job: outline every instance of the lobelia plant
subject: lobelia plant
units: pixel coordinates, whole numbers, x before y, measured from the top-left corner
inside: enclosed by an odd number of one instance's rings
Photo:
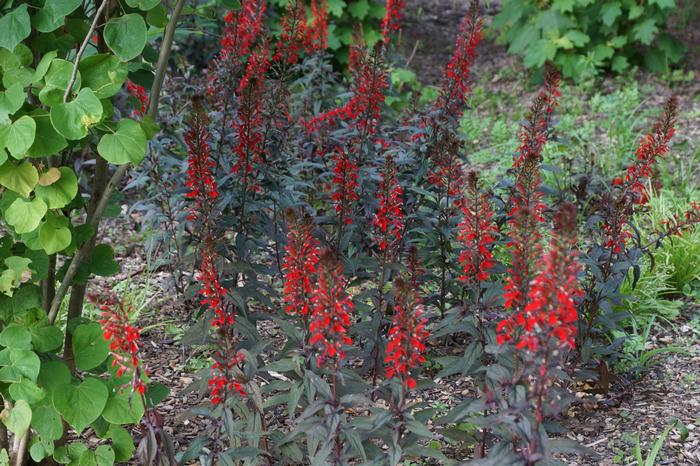
[[[564,442],[548,438],[547,430],[567,407],[571,385],[586,377],[606,351],[590,348],[606,340],[607,304],[644,251],[651,247],[628,234],[633,211],[644,207],[654,163],[667,151],[675,118],[674,105],[638,151],[637,160],[618,183],[556,183],[558,190],[548,185],[559,173],[548,173],[545,146],[553,138],[560,74],[548,68],[545,81],[525,117],[511,169],[494,186],[486,186],[464,155],[458,129],[469,93],[469,75],[481,35],[479,4],[473,1],[464,20],[436,102],[415,114],[398,115],[386,106],[392,91],[387,44],[394,39],[404,2],[390,2],[383,24],[385,40],[369,47],[358,41],[352,49],[346,88],[327,64],[324,3],[288,3],[282,22],[283,43],[266,29],[264,0],[242,0],[240,9],[227,13],[221,47],[192,96],[184,94],[174,107],[186,108],[191,116],[183,135],[188,171],[174,192],[183,192],[178,221],[186,224],[184,267],[196,270],[191,285],[199,294],[198,322],[184,340],[211,344],[211,366],[200,373],[203,399],[193,412],[209,419],[208,429],[179,456],[178,462],[249,464],[398,464],[409,461],[440,461],[448,465],[473,458],[482,464],[532,464],[549,459]],[[660,241],[689,227],[699,219],[695,210],[685,218],[670,218],[665,231],[651,234]],[[455,393],[445,409],[424,392],[445,381]],[[591,187],[612,186],[605,194]],[[170,156],[184,158],[177,147]]]

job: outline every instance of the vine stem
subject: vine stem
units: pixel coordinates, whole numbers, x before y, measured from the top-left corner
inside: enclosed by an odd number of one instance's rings
[[[80,61],[95,30],[100,17],[109,3],[109,0],[103,0],[96,12],[90,28],[83,41],[76,55],[75,61],[68,84],[63,97],[63,102],[66,102],[77,77],[77,74]]]
[[[146,115],[154,119],[157,115],[158,104],[176,27],[179,17],[187,0],[178,0],[165,31],[161,47],[154,80],[151,90],[149,107]],[[62,302],[81,263],[87,254],[89,242],[87,242],[76,252],[66,272],[63,280],[52,302],[48,317],[50,323],[54,323]],[[87,224],[94,229],[99,223],[112,193],[119,184],[131,165],[129,163],[119,166],[108,182],[92,215]],[[91,35],[94,28],[92,28],[87,36]],[[100,8],[106,4],[105,0]],[[95,19],[93,26],[97,24]],[[75,69],[77,71],[77,59]]]

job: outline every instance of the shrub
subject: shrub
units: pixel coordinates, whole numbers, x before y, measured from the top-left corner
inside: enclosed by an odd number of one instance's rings
[[[652,0],[644,3],[631,0],[602,1],[596,0],[555,0],[545,3],[533,0],[507,0],[494,20],[493,27],[502,30],[502,37],[509,45],[509,52],[523,55],[525,65],[529,68],[541,68],[547,60],[554,61],[567,78],[584,79],[606,69],[620,74],[632,66],[641,64],[653,72],[666,72],[672,64],[679,63],[685,52],[685,46],[672,35],[664,31],[669,14],[675,10],[675,0]]]
[[[431,457],[447,462],[466,457],[456,451],[471,444],[473,457],[490,457],[494,463],[534,464],[567,443],[549,439],[545,427],[568,406],[567,380],[582,376],[615,348],[605,348],[627,276],[638,277],[641,256],[662,240],[698,221],[696,211],[669,223],[643,242],[631,225],[636,213],[645,211],[654,165],[668,152],[675,122],[676,100],[670,99],[663,117],[641,143],[628,168],[613,182],[586,160],[565,160],[563,169],[545,173],[543,150],[553,137],[560,91],[558,73],[550,68],[519,132],[520,143],[508,172],[488,184],[467,166],[460,136],[472,64],[482,31],[476,2],[462,22],[454,54],[447,65],[437,99],[425,108],[406,107],[400,115],[387,101],[392,91],[385,42],[351,48],[347,88],[340,86],[321,48],[307,47],[308,33],[297,36],[298,47],[276,44],[263,26],[261,2],[249,0],[228,16],[227,36],[195,99],[172,106],[187,106],[191,115],[184,134],[188,157],[185,181],[167,173],[182,153],[162,154],[160,171],[175,182],[172,225],[187,224],[186,233],[179,236],[182,268],[195,267],[203,320],[212,326],[214,348],[208,380],[210,404],[196,410],[212,421],[210,429],[181,456],[181,462],[198,457],[203,464],[247,458],[288,463],[313,462],[339,464],[354,461],[390,462]],[[458,375],[473,379],[468,396],[456,395],[443,410],[413,394]],[[443,452],[430,447],[440,434],[452,446]],[[291,24],[295,9],[290,7],[282,24]],[[401,16],[391,12],[384,25]],[[385,30],[390,42],[394,27]]]

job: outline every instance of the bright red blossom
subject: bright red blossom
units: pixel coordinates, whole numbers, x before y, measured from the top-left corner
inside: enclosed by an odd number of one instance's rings
[[[476,54],[476,48],[482,37],[482,21],[479,15],[479,6],[477,0],[472,0],[469,10],[462,22],[452,57],[445,69],[440,94],[436,103],[436,109],[440,111],[444,117],[457,118],[462,115],[466,102],[466,96],[470,90],[469,83],[471,70]]]
[[[190,121],[188,130],[184,136],[188,151],[188,166],[186,186],[190,190],[184,197],[195,200],[195,206],[190,209],[188,220],[192,221],[199,220],[206,222],[211,210],[219,195],[217,183],[213,175],[215,163],[211,156],[209,142],[210,134],[207,128],[208,119],[205,113],[197,110],[193,115]]]
[[[327,48],[328,26],[328,5],[326,0],[311,0],[312,23],[308,28],[309,39],[313,46],[317,50],[324,50]]]
[[[476,172],[470,171],[467,178],[467,193],[461,207],[464,218],[459,225],[458,240],[462,242],[464,248],[459,257],[459,261],[462,268],[462,274],[459,279],[468,284],[476,284],[488,280],[490,272],[494,265],[492,249],[498,233],[498,229],[493,219],[493,213],[487,195],[479,192],[478,178]]]
[[[304,51],[311,52],[314,48],[312,35],[307,31],[306,22],[306,10],[301,0],[288,2],[286,13],[280,21],[280,26],[282,30],[279,41],[276,46],[276,50],[272,60],[285,63],[288,65],[292,65],[298,62],[300,54]]]
[[[388,335],[388,340],[385,361],[387,378],[399,378],[406,389],[413,389],[416,385],[416,381],[411,375],[411,371],[419,365],[425,362],[424,353],[426,349],[425,342],[429,335],[425,327],[426,319],[422,317],[423,308],[417,289],[411,287],[400,278],[395,280],[394,287],[396,292],[393,310],[393,323]]]
[[[552,344],[556,347],[571,348],[575,347],[576,325],[578,318],[576,307],[576,298],[582,294],[578,284],[577,275],[580,269],[576,259],[575,245],[576,241],[576,213],[573,205],[565,204],[555,217],[555,225],[550,248],[543,261],[544,265],[531,282],[525,307],[497,325],[497,340],[500,345],[515,339],[517,349],[526,349],[531,352],[537,352],[541,348],[549,348]]]
[[[387,0],[386,5],[386,12],[381,24],[382,35],[385,44],[389,44],[391,34],[399,30],[400,26],[400,22],[403,10],[405,7],[405,0]]]
[[[139,356],[140,331],[138,327],[131,325],[129,318],[132,309],[114,295],[108,294],[104,296],[92,295],[88,299],[102,311],[100,322],[103,329],[103,338],[109,342],[110,352],[112,356],[112,367],[117,367],[116,378],[121,377],[125,374],[132,374],[131,388],[135,393],[144,394],[146,387],[141,378],[141,364]]]
[[[378,246],[380,251],[389,253],[390,258],[396,258],[401,242],[403,234],[405,214],[403,208],[403,189],[398,181],[397,171],[396,166],[391,157],[387,157],[385,165],[382,172],[382,179],[380,182],[377,197],[379,201],[379,207],[372,221],[375,231],[375,242]]]
[[[244,75],[241,79],[237,91],[240,101],[240,107],[238,117],[233,125],[238,137],[234,150],[236,159],[232,167],[232,173],[239,174],[245,190],[258,191],[259,187],[256,180],[256,168],[263,163],[265,150],[264,145],[264,114],[262,104],[265,87],[265,74],[269,68],[268,48],[266,44],[262,44],[250,57]]]
[[[352,215],[355,203],[359,200],[358,189],[358,167],[355,161],[342,148],[338,148],[337,152],[333,156],[334,165],[333,172],[331,199],[334,205],[336,213],[339,217],[341,224],[348,225],[352,223]]]
[[[212,367],[212,373],[208,382],[211,394],[211,401],[213,405],[224,403],[230,393],[236,393],[244,398],[247,394],[243,388],[242,383],[236,380],[233,374],[234,367],[241,365],[244,361],[244,353],[238,352],[232,357],[227,357],[218,352],[214,357],[215,361]]]
[[[344,347],[353,343],[347,332],[350,325],[350,316],[354,309],[352,301],[345,291],[346,280],[343,275],[343,267],[330,250],[325,250],[321,255],[317,283],[312,296],[312,311],[309,329],[310,335],[309,343],[317,349],[317,361],[320,368],[331,361],[337,366],[345,356]]]
[[[315,285],[320,251],[319,242],[313,235],[313,226],[309,217],[305,217],[299,220],[291,213],[288,217],[289,231],[287,237],[286,255],[283,262],[282,268],[285,274],[284,295],[285,310],[288,314],[306,316],[310,313],[312,307],[311,298]]]
[[[131,96],[139,103],[140,107],[133,112],[132,116],[143,116],[146,112],[149,101],[146,91],[144,87],[136,84],[129,80],[126,80],[126,86],[128,91]]]

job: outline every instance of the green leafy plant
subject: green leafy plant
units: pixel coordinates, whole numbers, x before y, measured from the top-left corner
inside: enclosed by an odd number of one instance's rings
[[[93,276],[110,276],[120,272],[111,245],[97,243],[100,219],[120,210],[116,191],[129,166],[139,163],[145,157],[148,141],[157,129],[154,120],[176,22],[185,2],[179,0],[171,14],[156,0],[127,0],[121,6],[107,0],[92,2],[64,0],[26,3],[15,1],[3,2],[0,12],[0,232],[0,386],[5,404],[0,445],[16,465],[23,465],[29,455],[33,461],[51,460],[65,464],[109,464],[128,461],[135,451],[131,436],[122,425],[139,423],[146,409],[159,401],[156,392],[145,392],[150,384],[140,367],[138,355],[138,329],[129,322],[129,308],[114,300],[100,303],[101,314],[91,319],[82,314],[88,280]],[[69,430],[79,437],[89,426],[102,441],[95,449],[80,441],[68,441]],[[162,37],[160,52],[155,51],[148,37]],[[157,11],[166,16],[165,24],[154,25],[153,16]],[[151,87],[150,100],[143,86]]]
[[[564,76],[580,80],[596,74],[601,70],[611,70],[616,73],[624,72],[634,65],[642,65],[653,72],[666,72],[671,65],[679,62],[685,53],[685,46],[672,35],[665,31],[668,16],[676,7],[676,0],[650,0],[644,3],[633,0],[553,0],[544,2],[536,0],[506,0],[500,13],[495,17],[493,26],[502,31],[501,38],[509,44],[509,52],[523,55],[525,65],[529,68],[541,68],[548,59],[561,67]]]

